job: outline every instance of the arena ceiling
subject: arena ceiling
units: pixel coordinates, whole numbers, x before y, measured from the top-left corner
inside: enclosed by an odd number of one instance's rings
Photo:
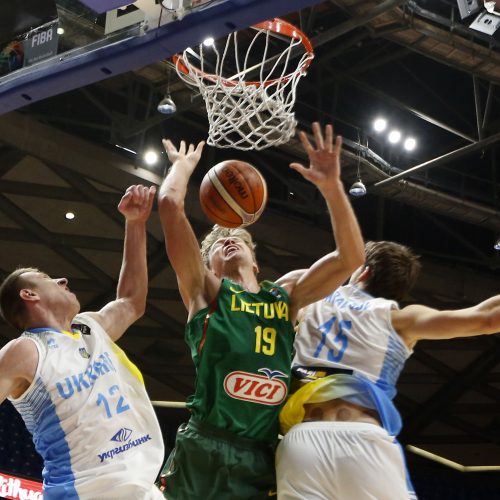
[[[301,128],[313,120],[332,121],[345,139],[343,175],[347,188],[359,175],[368,188],[368,196],[352,200],[366,239],[390,239],[412,246],[421,256],[424,271],[410,299],[437,308],[464,308],[499,292],[500,260],[492,246],[500,234],[498,143],[500,136],[500,55],[496,41],[471,32],[456,16],[456,2],[331,0],[285,16],[309,35],[317,54],[308,75],[299,85],[296,109]],[[85,310],[98,308],[113,297],[121,260],[123,221],[115,208],[125,188],[132,183],[160,183],[167,164],[146,168],[138,155],[130,154],[115,145],[139,152],[148,146],[160,147],[160,137],[197,141],[205,138],[207,125],[203,101],[180,81],[165,60],[152,65],[36,103],[0,117],[0,276],[20,265],[36,266],[55,276],[66,276]],[[466,465],[499,465],[500,339],[496,336],[420,343],[399,379],[397,403],[405,419],[402,441]],[[290,161],[305,159],[296,140],[282,147],[247,153],[207,148],[192,184],[186,208],[199,237],[211,228],[197,202],[197,186],[209,166],[231,157],[246,159],[261,169],[269,184],[270,200],[264,216],[252,229],[257,242],[262,277],[274,279],[290,269],[305,267],[333,248],[325,205],[316,191],[287,167]],[[182,336],[186,315],[178,293],[175,276],[166,258],[160,225],[155,211],[148,226],[150,288],[146,316],[127,332],[120,344],[144,372],[151,399],[182,401],[193,390],[194,370]],[[373,118],[381,114],[418,139],[418,148],[410,154],[392,149],[371,129]],[[164,95],[168,80],[178,113],[170,117],[156,113],[156,105]],[[69,27],[91,36],[91,28],[84,19],[71,19],[71,12],[63,12]],[[0,346],[17,335],[4,324],[0,324]],[[69,222],[64,216],[70,210],[77,216]],[[422,168],[410,174],[403,173],[418,164]],[[75,43],[69,34],[63,44]]]

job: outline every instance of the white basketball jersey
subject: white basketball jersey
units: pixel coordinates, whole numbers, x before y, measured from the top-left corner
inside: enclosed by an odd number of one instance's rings
[[[35,446],[44,461],[44,499],[98,499],[117,498],[117,491],[129,491],[126,495],[118,494],[120,498],[144,499],[150,492],[164,459],[164,447],[160,427],[145,389],[141,373],[128,359],[125,354],[109,337],[102,327],[87,314],[75,316],[73,333],[47,328],[34,329],[23,333],[24,337],[31,339],[38,348],[39,361],[35,377],[30,387],[20,398],[11,401],[22,416],[28,429],[32,433]]]
[[[406,360],[412,353],[392,327],[390,310],[399,308],[397,302],[381,298],[375,298],[353,285],[347,285],[340,288],[323,300],[307,307],[295,341],[296,354],[293,363],[294,373],[307,376],[307,371],[311,369],[327,369],[352,371],[365,377],[377,385],[383,387],[391,398],[395,393],[394,387]]]

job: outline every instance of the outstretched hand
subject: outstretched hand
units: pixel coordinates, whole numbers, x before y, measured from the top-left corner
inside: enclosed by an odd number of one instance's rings
[[[315,147],[313,147],[306,134],[302,131],[299,132],[299,138],[309,158],[310,164],[308,168],[299,163],[291,163],[290,167],[298,172],[306,179],[316,185],[319,189],[331,182],[340,181],[340,156],[342,144],[342,138],[337,135],[334,142],[333,128],[331,124],[326,124],[324,136],[318,122],[314,122],[312,126],[314,137]]]
[[[140,185],[132,185],[127,189],[118,206],[119,212],[125,217],[127,221],[146,222],[150,215],[152,208],[156,191],[156,187],[154,186],[148,187]]]
[[[190,175],[198,163],[205,143],[204,141],[199,142],[197,146],[190,143],[186,150],[186,143],[183,139],[178,150],[169,139],[163,139],[163,144],[169,159],[172,163],[179,162],[183,162],[189,170]]]

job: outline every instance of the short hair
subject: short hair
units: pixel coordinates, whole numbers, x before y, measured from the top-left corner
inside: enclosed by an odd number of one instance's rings
[[[41,271],[36,268],[18,268],[6,277],[0,286],[0,313],[6,322],[18,330],[23,331],[26,319],[26,309],[25,304],[19,293],[21,289],[30,282],[21,275],[30,272],[40,273]]]
[[[393,300],[400,301],[406,296],[416,283],[421,267],[418,256],[408,247],[391,241],[368,241],[365,246],[365,265],[371,269],[368,277],[363,286],[364,290],[376,297],[381,297]]]
[[[255,251],[256,245],[253,241],[251,234],[247,230],[240,228],[228,228],[222,227],[216,224],[208,234],[203,238],[201,245],[201,254],[204,262],[210,269],[209,255],[210,257],[210,251],[213,245],[218,239],[232,236],[240,238],[250,249],[254,262],[256,262],[256,256]]]

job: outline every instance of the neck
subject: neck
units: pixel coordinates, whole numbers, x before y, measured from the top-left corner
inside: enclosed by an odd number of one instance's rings
[[[238,269],[231,272],[227,273],[223,276],[230,279],[241,286],[244,289],[253,293],[259,292],[260,287],[255,274],[251,271]]]
[[[45,314],[47,315],[42,315],[32,318],[28,325],[27,324],[27,329],[49,327],[53,329],[68,331],[71,331],[71,325],[72,319],[66,318],[59,318],[55,315],[51,314]]]

